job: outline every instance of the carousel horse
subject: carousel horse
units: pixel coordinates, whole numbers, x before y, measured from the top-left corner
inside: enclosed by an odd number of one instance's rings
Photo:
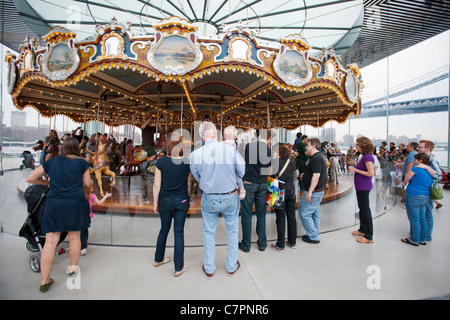
[[[31,148],[36,152],[40,150],[43,150],[44,148],[44,142],[43,140],[39,140],[35,143],[37,143],[37,145]]]
[[[166,133],[160,133],[160,137],[157,140],[156,147],[156,151],[160,151],[165,149],[166,141],[166,136],[168,135],[167,131]]]
[[[325,189],[329,189],[329,173],[330,163],[327,156],[327,146],[328,142],[326,141],[321,143],[321,155],[324,159],[326,163],[326,174],[325,185]]]
[[[338,181],[339,168],[340,168],[336,149],[332,143],[328,143],[326,146],[326,153],[330,164],[329,169],[329,178],[334,181],[335,181],[336,184],[340,183]]]
[[[143,161],[140,165],[141,173],[145,180],[143,197],[144,195],[144,201],[148,203],[150,201],[148,197],[148,190],[150,186],[150,191],[152,191],[154,180],[156,159],[151,159],[153,160],[149,160]]]
[[[115,187],[115,177],[116,177],[115,173],[110,170],[110,162],[107,157],[106,151],[106,147],[107,137],[102,135],[98,144],[94,158],[93,163],[94,167],[93,168],[99,188],[101,196],[102,198],[104,195],[102,185],[102,173],[111,176],[113,180],[112,179],[111,187]]]
[[[126,169],[124,173],[124,175],[129,175],[127,174],[131,173],[132,169],[136,167],[137,167],[138,169],[142,162],[146,161],[147,160],[151,160],[147,157],[147,153],[143,150],[142,146],[138,146],[140,147],[129,147],[126,154],[127,154]]]

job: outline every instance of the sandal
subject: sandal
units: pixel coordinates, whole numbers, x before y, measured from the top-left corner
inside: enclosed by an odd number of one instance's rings
[[[67,273],[69,277],[74,278],[76,277],[78,272],[78,268],[77,265],[70,265],[70,267],[68,269]]]
[[[362,233],[357,230],[355,231],[354,232],[353,230],[352,235],[357,236],[364,236],[364,233]]]
[[[40,291],[41,292],[47,292],[50,286],[53,284],[54,280],[50,278],[50,281],[47,283],[42,285],[41,284],[39,289]]]
[[[415,246],[419,246],[419,244],[417,244],[413,242],[412,242],[407,238],[402,238],[401,241],[408,244]]]
[[[163,261],[161,262],[154,262],[153,265],[154,267],[158,267],[171,261],[171,258],[169,257],[164,257]]]
[[[360,243],[371,243],[375,242],[373,240],[369,240],[363,237],[359,237],[361,238],[357,238],[356,241]]]
[[[438,209],[442,207],[443,206],[442,203],[438,203],[436,206],[436,209]]]
[[[174,277],[178,277],[180,276],[186,271],[187,267],[185,266],[183,266],[182,270],[177,272],[174,272]]]

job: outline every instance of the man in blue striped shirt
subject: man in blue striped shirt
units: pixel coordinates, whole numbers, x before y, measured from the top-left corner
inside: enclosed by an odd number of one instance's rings
[[[239,196],[237,190],[238,186],[236,178],[236,173],[242,178],[245,173],[245,165],[244,160],[235,147],[228,144],[217,141],[217,132],[214,124],[210,122],[203,122],[199,128],[199,132],[204,142],[203,146],[190,154],[190,168],[194,177],[199,183],[200,188],[203,192],[201,203],[203,222],[204,256],[204,264],[201,268],[209,280],[212,278],[216,268],[214,263],[215,257],[215,236],[219,213],[223,213],[227,229],[227,252],[226,267],[229,275],[233,276],[240,266],[237,260],[238,256],[239,208]]]

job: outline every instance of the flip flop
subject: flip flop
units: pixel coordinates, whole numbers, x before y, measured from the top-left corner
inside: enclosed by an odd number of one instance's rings
[[[402,238],[401,241],[408,244],[415,246],[419,246],[420,245],[412,242],[407,238]]]
[[[360,237],[356,239],[357,242],[365,244],[368,243],[372,243],[375,241],[367,239],[364,237]]]
[[[163,261],[161,262],[154,262],[153,265],[154,267],[158,267],[171,261],[171,258],[169,257],[164,257]]]
[[[174,272],[174,277],[178,277],[180,276],[186,271],[187,267],[185,266],[183,266],[182,270],[177,272]]]
[[[53,284],[54,280],[50,278],[49,282],[45,284],[41,285],[40,286],[40,292],[47,292],[50,286]]]

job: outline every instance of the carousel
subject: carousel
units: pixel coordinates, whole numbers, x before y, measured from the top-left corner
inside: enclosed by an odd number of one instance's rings
[[[112,19],[109,23],[96,25],[94,36],[84,40],[76,40],[76,33],[58,25],[41,37],[46,46],[38,45],[36,39],[26,38],[17,55],[11,54],[6,55],[8,75],[7,88],[17,109],[34,108],[43,117],[65,116],[80,124],[95,121],[114,127],[129,125],[139,127],[151,116],[163,132],[179,128],[186,129],[194,138],[196,125],[202,121],[212,121],[219,130],[231,125],[244,130],[279,128],[293,130],[304,124],[319,128],[330,121],[345,122],[350,115],[358,116],[361,110],[361,93],[363,86],[359,69],[355,64],[343,66],[340,58],[332,48],[312,51],[307,41],[298,34],[287,35],[275,43],[260,39],[256,30],[247,28],[242,22],[223,26],[223,32],[207,36],[199,36],[195,25],[181,18],[173,16],[152,25],[155,32],[149,35],[136,34],[130,29],[131,24]],[[144,201],[143,192],[146,183],[140,174],[112,175],[105,169],[96,173],[97,191],[109,190],[113,193],[111,203],[93,210],[151,214],[153,205]],[[336,188],[335,197],[348,192],[349,186],[341,182]],[[199,213],[200,198],[193,196],[196,205],[191,205],[191,213]],[[142,158],[133,165],[138,166],[147,159]]]

